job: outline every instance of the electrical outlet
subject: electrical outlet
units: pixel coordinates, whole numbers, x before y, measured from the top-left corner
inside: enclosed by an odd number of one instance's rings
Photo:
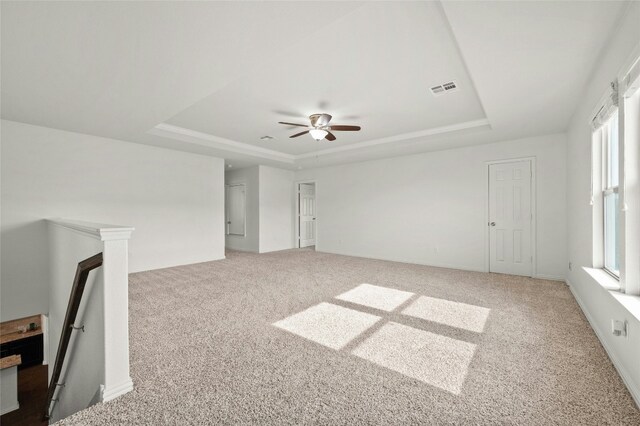
[[[627,323],[626,321],[618,320],[612,320],[611,324],[612,328],[612,334],[615,336],[620,336],[625,337],[627,334]]]
[[[572,268],[572,262],[569,262],[568,264],[568,268],[571,272]]]

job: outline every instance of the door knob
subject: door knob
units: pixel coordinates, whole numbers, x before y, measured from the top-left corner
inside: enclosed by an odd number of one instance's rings
[[[495,222],[491,222],[490,224],[491,226],[495,226],[497,224]]]

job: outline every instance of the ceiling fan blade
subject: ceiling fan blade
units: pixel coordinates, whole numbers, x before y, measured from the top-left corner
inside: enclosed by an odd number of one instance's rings
[[[290,137],[290,138],[294,138],[305,134],[309,133],[309,130],[305,131],[295,134],[291,136]]]
[[[327,132],[327,136],[326,134],[325,139],[330,140],[328,141],[332,141],[336,140],[335,134],[334,136],[331,132]]]
[[[329,130],[336,131],[357,131],[361,130],[361,126],[349,125],[331,125]]]
[[[287,122],[279,122],[277,123],[282,124],[290,126],[308,127],[310,127],[307,125],[299,124]]]

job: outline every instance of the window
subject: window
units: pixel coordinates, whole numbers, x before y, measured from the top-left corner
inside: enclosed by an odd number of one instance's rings
[[[591,121],[593,130],[592,149],[591,202],[592,206],[593,268],[601,270],[597,275],[607,279],[595,279],[610,290],[615,289],[631,295],[640,296],[640,58],[636,58],[610,85],[598,104]],[[615,286],[612,279],[605,278],[607,274],[617,279]]]
[[[622,219],[622,234],[624,238],[621,271],[621,284],[625,293],[633,295],[640,295],[640,59],[635,62],[628,74],[620,79],[624,101],[622,108],[623,125],[624,131],[619,143],[623,146],[623,177],[620,183],[622,196],[621,203],[624,207]]]
[[[620,229],[619,186],[619,149],[618,126],[618,116],[616,112],[601,128],[602,154],[602,183],[603,217],[604,221],[603,225],[604,239],[603,249],[604,267],[607,271],[619,278],[620,272],[619,233]]]
[[[620,279],[621,255],[620,233],[621,229],[620,200],[620,164],[619,121],[618,96],[617,83],[614,82],[603,98],[601,106],[592,121],[593,131],[593,152],[592,189],[594,252],[594,267],[602,268],[617,279]]]

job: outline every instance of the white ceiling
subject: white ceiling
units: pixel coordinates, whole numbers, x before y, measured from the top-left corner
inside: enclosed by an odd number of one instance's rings
[[[342,18],[332,22],[290,47],[281,50],[266,62],[168,120],[169,124],[295,155],[340,146],[483,119],[485,115],[438,4],[418,2],[396,5],[374,2],[359,8]],[[316,142],[309,135],[292,140],[288,137],[305,129],[278,125],[278,121],[290,121],[307,124],[309,114],[326,112],[332,114],[335,124],[360,124],[362,132],[336,133],[338,143]],[[461,90],[437,97],[430,94],[429,87],[455,79]],[[262,135],[272,135],[276,140],[260,141]]]
[[[259,163],[292,168],[330,164],[565,131],[585,82],[625,3],[604,2],[261,2],[80,2],[1,2],[2,94],[2,118],[112,138],[223,157],[237,167]],[[315,142],[308,135],[289,140],[288,136],[301,130],[280,125],[276,121],[304,122],[310,113],[329,112],[337,124],[360,124],[362,132],[336,132],[337,142]],[[454,79],[461,89],[439,97],[432,96],[428,87]],[[275,136],[274,140],[260,141],[262,135]]]

